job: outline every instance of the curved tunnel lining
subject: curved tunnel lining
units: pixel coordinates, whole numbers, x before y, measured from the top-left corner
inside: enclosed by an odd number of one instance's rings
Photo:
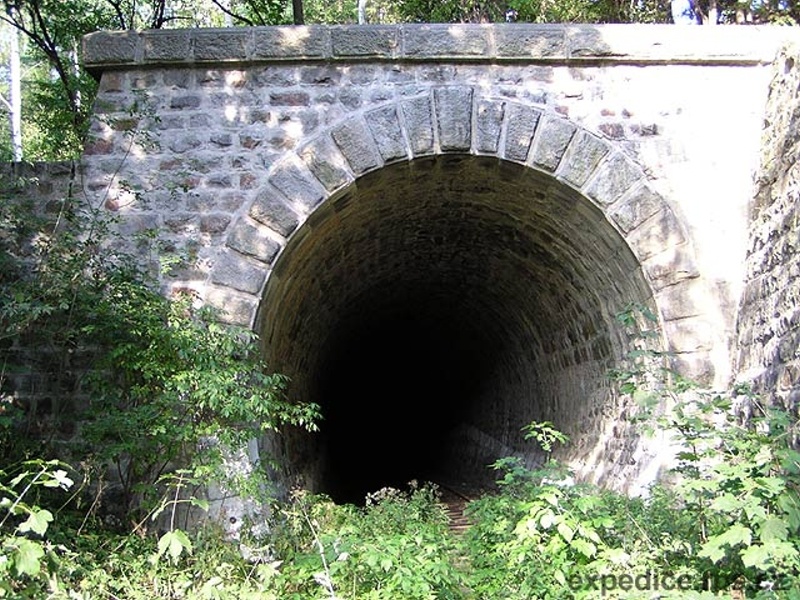
[[[613,398],[604,376],[623,352],[625,340],[613,316],[630,302],[647,302],[651,295],[637,262],[623,239],[594,205],[572,189],[538,171],[487,157],[448,155],[391,165],[362,177],[343,194],[324,203],[289,241],[270,279],[259,321],[271,367],[290,376],[292,397],[320,404],[324,417],[319,434],[288,433],[284,439],[285,462],[312,489],[327,492],[337,501],[361,501],[365,494],[386,485],[399,486],[414,478],[485,484],[494,475],[486,466],[503,455],[519,455],[531,466],[541,459],[536,448],[524,440],[520,429],[532,420],[550,420],[574,439],[566,459],[589,456],[601,446],[602,461],[619,461],[630,444],[624,436],[604,440],[602,421]]]

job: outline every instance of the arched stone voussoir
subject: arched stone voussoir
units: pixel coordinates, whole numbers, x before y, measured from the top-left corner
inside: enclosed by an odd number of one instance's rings
[[[706,313],[707,291],[701,279],[689,279],[664,288],[655,292],[654,296],[662,318],[663,322],[667,322],[691,318],[698,318]]]
[[[506,113],[506,132],[505,143],[501,153],[502,158],[519,163],[526,163],[532,144],[535,133],[542,115],[542,110],[533,106],[515,102],[509,103]]]
[[[220,286],[231,288],[238,291],[256,295],[260,294],[266,280],[268,270],[263,262],[227,248],[219,252],[215,259],[210,276],[211,283]]]
[[[627,156],[618,151],[609,153],[592,174],[590,179],[583,188],[586,196],[602,206],[608,206],[621,199],[627,191],[634,187],[637,183],[645,179],[645,175],[642,169]]]
[[[606,141],[583,129],[579,129],[571,139],[563,157],[556,172],[558,178],[576,189],[581,190],[590,178],[602,160],[613,151],[613,147]]]
[[[324,187],[311,172],[298,156],[291,154],[276,164],[269,176],[268,181],[287,198],[292,207],[302,213],[309,213],[315,208],[328,196]]]
[[[626,234],[626,240],[640,263],[644,263],[650,258],[671,248],[687,244],[687,236],[678,218],[668,204],[662,200],[658,205],[658,210],[647,218],[642,220]]]
[[[365,121],[360,117],[353,117],[333,127],[331,134],[334,141],[356,175],[361,175],[382,166],[382,160],[377,147],[373,142],[372,137]]]
[[[286,238],[299,226],[300,217],[290,206],[287,198],[272,186],[264,186],[257,194],[249,210],[250,217]]]
[[[504,119],[508,102],[505,100],[481,97],[477,97],[474,101],[475,107],[475,118],[474,147],[478,154],[498,155]]]
[[[652,256],[640,263],[652,288],[657,291],[686,280],[700,278],[700,272],[695,262],[693,248],[687,243],[668,248],[663,252]]]
[[[342,153],[332,137],[326,134],[318,137],[301,147],[298,151],[298,155],[305,165],[328,192],[333,192],[353,182],[355,177],[348,167],[348,160]]]
[[[227,286],[208,285],[202,299],[206,305],[218,311],[217,316],[221,322],[242,327],[253,328],[258,308],[261,300],[261,296],[239,292]]]
[[[232,249],[239,253],[250,256],[267,265],[272,263],[283,246],[270,235],[271,229],[264,225],[253,220],[244,218],[239,220],[232,229],[227,240],[227,247]]]
[[[434,102],[439,139],[439,144],[441,152],[468,152],[472,144],[472,110],[474,91],[472,87],[462,86],[453,86],[434,89]]]
[[[368,111],[365,115],[365,120],[377,148],[385,164],[408,159],[408,145],[399,118],[398,107],[395,103]]]
[[[577,125],[563,118],[553,114],[545,114],[541,119],[529,162],[534,166],[549,173],[554,173],[559,166],[573,137],[578,129]]]

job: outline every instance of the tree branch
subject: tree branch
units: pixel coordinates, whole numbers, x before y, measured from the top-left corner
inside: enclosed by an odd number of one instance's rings
[[[240,15],[233,12],[228,8],[223,5],[219,0],[212,0],[212,3],[218,7],[223,13],[228,15],[234,19],[241,22],[245,25],[250,26],[255,26],[258,24],[253,21],[245,17]],[[261,24],[264,25],[263,21]]]

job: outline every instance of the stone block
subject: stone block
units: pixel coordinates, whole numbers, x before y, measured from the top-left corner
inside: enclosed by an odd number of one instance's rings
[[[674,352],[682,354],[707,351],[713,347],[713,328],[703,317],[690,317],[692,318],[666,321],[662,324],[667,340],[667,347]]]
[[[600,162],[610,150],[608,144],[585,131],[580,131],[574,135],[562,160],[557,173],[560,177],[578,189],[584,185]]]
[[[389,106],[370,111],[365,116],[366,122],[375,143],[384,161],[389,162],[407,158],[406,144],[395,106]]]
[[[259,294],[266,278],[266,270],[263,265],[251,261],[241,254],[231,251],[222,251],[217,257],[211,275],[211,282],[216,285],[232,288],[236,290],[253,294]]]
[[[191,62],[193,57],[192,52],[192,46],[191,29],[181,29],[179,30],[153,30],[142,34],[144,57],[144,63],[175,62]]]
[[[507,129],[503,156],[507,159],[525,163],[527,159],[533,137],[541,115],[541,111],[525,106],[517,104],[510,104],[508,108]]]
[[[264,226],[245,219],[240,219],[240,221],[235,225],[228,238],[227,245],[238,252],[244,254],[254,257],[264,263],[269,264],[274,260],[281,248],[280,244],[268,236],[267,232],[268,228]]]
[[[286,196],[291,202],[303,207],[310,211],[322,201],[325,195],[322,185],[308,172],[293,162],[286,160],[278,165],[269,178],[269,182]]]
[[[372,142],[372,138],[364,122],[360,120],[350,119],[332,130],[332,136],[334,141],[348,161],[353,172],[358,175],[380,166],[380,158]]]
[[[690,246],[686,244],[669,248],[663,252],[654,255],[642,262],[642,266],[652,287],[657,290],[680,282],[689,279],[697,278],[700,274],[694,262]]]
[[[638,181],[643,178],[643,171],[628,158],[621,154],[616,153],[606,160],[594,175],[593,180],[586,191],[590,198],[602,205],[609,205],[617,200]]]
[[[342,76],[341,70],[334,66],[314,66],[310,67],[301,68],[299,72],[300,76],[300,81],[302,84],[319,86],[339,86]]]
[[[254,322],[259,301],[258,297],[246,294],[237,293],[228,287],[219,287],[209,286],[204,295],[206,304],[218,310],[220,320],[228,324],[246,327],[251,327]]]
[[[460,24],[431,24],[427,25],[412,25],[402,27],[402,56],[410,58],[460,57],[477,56],[486,56],[490,54],[491,42],[491,28],[483,26],[472,26]]]
[[[286,199],[276,190],[270,187],[264,187],[257,195],[250,209],[249,213],[252,218],[276,231],[287,238],[297,227],[299,222],[298,215],[290,208]]]
[[[610,218],[614,221],[623,232],[627,233],[661,210],[664,202],[660,195],[655,192],[648,186],[642,186],[622,202],[607,213]]]
[[[443,152],[454,151],[469,151],[471,144],[472,107],[473,91],[470,87],[449,87],[434,90],[434,97],[439,135],[440,148]]]
[[[696,317],[703,314],[703,307],[706,302],[707,293],[701,279],[692,279],[683,281],[675,285],[669,286],[657,291],[655,297],[664,321],[671,321]]]
[[[602,30],[594,26],[572,26],[567,29],[566,35],[567,53],[568,57],[586,57],[601,58],[614,56],[618,54],[604,36]]]
[[[252,29],[253,46],[251,55],[253,59],[287,59],[320,58],[328,57],[330,53],[330,30],[323,26],[287,26],[283,27],[262,27]]]
[[[346,25],[331,28],[332,53],[334,57],[358,57],[391,58],[397,53],[399,28],[395,26],[371,26],[367,28],[360,25]]]
[[[327,190],[331,192],[343,186],[352,181],[352,177],[347,168],[347,162],[330,137],[325,136],[316,140],[302,148],[298,154],[308,168]]]
[[[406,128],[407,135],[413,155],[417,156],[431,154],[434,148],[433,121],[430,99],[427,95],[416,99],[405,101],[401,104],[401,108]]]
[[[198,108],[201,104],[201,97],[196,94],[189,94],[173,97],[170,101],[170,108],[175,109],[193,109]]]
[[[559,26],[555,27],[549,25],[527,24],[500,24],[494,25],[496,52],[498,57],[507,58],[560,58],[566,56],[566,40],[565,29]]]
[[[89,69],[94,65],[129,63],[136,63],[139,35],[135,32],[111,32],[99,31],[83,37],[83,50],[85,63]]]
[[[553,172],[557,169],[576,130],[576,126],[568,121],[553,115],[546,115],[542,120],[539,133],[535,142],[531,160],[532,164],[549,172]]]
[[[192,30],[194,35],[194,59],[198,61],[227,61],[242,60],[247,58],[248,50],[249,30],[244,28],[228,29],[196,29]]]
[[[639,260],[641,262],[672,247],[680,245],[686,242],[682,226],[672,210],[665,204],[660,211],[629,233],[626,239]]]
[[[499,144],[506,104],[502,101],[482,99],[477,100],[476,117],[475,146],[478,152],[492,154],[497,154],[499,148]]]

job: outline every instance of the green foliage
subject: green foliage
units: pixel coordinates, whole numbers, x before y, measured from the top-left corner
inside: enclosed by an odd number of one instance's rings
[[[320,596],[370,600],[396,599],[461,598],[461,576],[452,562],[455,546],[448,530],[447,518],[435,489],[429,486],[416,487],[413,483],[409,492],[387,488],[368,496],[366,507],[336,506],[323,497],[314,497],[302,492],[296,493],[284,513],[277,552],[284,559],[279,578],[281,589],[279,597],[289,599],[312,598]]]
[[[52,511],[41,507],[40,490],[56,489],[67,490],[74,484],[69,475],[70,467],[55,460],[47,461],[35,459],[23,462],[14,469],[16,476],[0,470],[0,545],[2,549],[0,556],[0,598],[26,596],[26,590],[47,570],[46,557],[54,552],[52,545],[45,540],[45,536],[54,518]]]

